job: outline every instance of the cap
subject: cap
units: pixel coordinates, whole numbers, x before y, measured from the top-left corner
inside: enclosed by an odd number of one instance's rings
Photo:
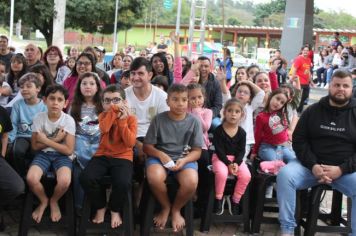
[[[102,46],[96,46],[93,48],[104,53],[106,52],[105,48]]]

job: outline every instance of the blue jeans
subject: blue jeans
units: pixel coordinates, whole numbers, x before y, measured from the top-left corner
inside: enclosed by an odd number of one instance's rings
[[[296,158],[296,156],[291,146],[274,146],[269,144],[263,143],[260,146],[258,153],[259,157],[264,161],[282,160],[286,163]]]
[[[332,68],[328,68],[326,72],[326,83],[330,84],[328,83],[330,83],[333,72],[333,68],[331,67]]]
[[[73,179],[74,191],[75,207],[82,208],[82,204],[84,199],[84,191],[82,187],[79,182],[79,177],[81,173],[91,159],[95,153],[99,145],[100,138],[100,134],[95,136],[85,135],[80,135],[76,135],[75,153],[77,158],[76,162],[73,166]]]
[[[288,234],[293,234],[296,226],[295,215],[296,194],[296,190],[305,189],[312,187],[319,184],[317,180],[310,170],[305,167],[297,160],[294,160],[289,162],[286,166],[281,169],[277,176],[277,196],[279,208],[279,219],[281,226],[281,233]],[[351,225],[352,229],[352,236],[356,236],[356,172],[350,174],[346,174],[335,180],[330,185],[331,187],[339,191],[352,199]]]

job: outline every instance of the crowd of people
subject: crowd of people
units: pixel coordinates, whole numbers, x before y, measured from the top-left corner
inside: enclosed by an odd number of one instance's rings
[[[278,50],[272,59],[269,72],[261,71],[257,64],[245,68],[238,65],[234,77],[230,69],[234,63],[228,50],[224,48],[224,57],[216,68],[209,57],[201,56],[193,62],[180,54],[179,37],[172,32],[169,37],[173,44],[173,54],[168,53],[166,45],[162,43],[157,46],[157,52],[142,50],[138,56],[131,54],[135,49],[130,48],[126,53],[116,53],[110,63],[104,62],[105,50],[102,46],[84,48],[81,52],[75,47],[69,48],[67,58],[56,45],[48,47],[43,54],[35,44],[29,44],[25,47],[24,54],[9,52],[7,36],[0,36],[0,124],[1,146],[0,169],[0,204],[7,204],[26,191],[25,184],[38,198],[40,203],[32,214],[33,221],[40,222],[48,205],[51,220],[57,222],[62,218],[58,201],[73,183],[75,207],[80,213],[85,193],[91,199],[95,215],[92,221],[99,224],[104,221],[106,210],[110,211],[112,229],[122,225],[122,209],[126,202],[126,192],[131,190],[133,180],[139,183],[135,196],[135,207],[139,205],[142,184],[146,178],[152,192],[162,207],[153,220],[157,228],[163,229],[170,215],[174,232],[184,229],[185,221],[180,212],[182,207],[192,198],[196,200],[198,211],[206,208],[207,180],[211,168],[215,176],[215,199],[214,214],[221,215],[225,210],[224,204],[228,202],[230,214],[237,215],[241,213],[240,201],[252,177],[248,166],[249,162],[257,157],[262,160],[261,167],[264,171],[277,175],[277,194],[280,210],[281,231],[283,236],[293,235],[296,224],[294,217],[295,205],[295,191],[322,183],[328,184],[342,192],[356,202],[356,152],[355,148],[356,134],[353,124],[356,120],[356,102],[352,97],[356,79],[353,52],[347,51],[338,42],[332,44],[332,59],[328,58],[328,49],[320,51],[322,66],[316,70],[319,85],[328,86],[328,95],[303,112],[313,81],[313,63],[310,57],[310,45],[303,46],[293,63],[291,71],[287,73],[287,63]],[[40,178],[49,172],[55,173],[57,183],[51,196],[47,196]],[[169,199],[165,181],[168,176],[174,176],[180,185],[173,203]],[[237,175],[237,182],[231,197],[224,197],[225,184],[229,175]],[[111,194],[108,202],[99,180],[106,175],[111,176]],[[356,236],[356,205],[352,204],[352,235]],[[265,196],[270,198],[275,186],[270,185]],[[211,157],[209,150],[213,147],[214,153]]]

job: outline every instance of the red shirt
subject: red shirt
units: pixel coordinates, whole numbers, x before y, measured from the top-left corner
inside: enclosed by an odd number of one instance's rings
[[[310,58],[306,58],[301,55],[299,55],[294,61],[293,66],[296,71],[296,74],[299,78],[301,85],[307,85],[309,84],[310,74],[311,62]]]
[[[257,155],[261,143],[264,143],[272,145],[277,145],[282,144],[288,141],[288,131],[287,133],[288,124],[285,118],[282,122],[280,117],[278,116],[276,112],[271,113],[267,112],[262,112],[257,115],[255,126],[255,133],[254,131],[255,139],[255,144],[252,153]]]

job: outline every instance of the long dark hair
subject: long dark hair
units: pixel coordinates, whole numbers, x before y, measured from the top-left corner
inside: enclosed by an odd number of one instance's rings
[[[182,74],[182,78],[184,78],[184,77],[188,72],[191,68],[192,63],[191,62],[188,57],[184,56],[180,57],[186,61],[186,65],[184,66],[183,67]]]
[[[277,95],[279,94],[283,94],[286,96],[287,100],[287,101],[279,111],[277,111],[277,115],[280,117],[281,121],[282,124],[288,126],[290,122],[288,118],[288,113],[287,109],[288,101],[288,95],[287,93],[282,90],[284,89],[279,88],[273,91],[272,91],[267,100],[265,105],[264,110],[266,112],[270,112],[269,109],[270,103],[272,98]],[[284,122],[286,121],[287,123]]]
[[[96,68],[96,64],[94,56],[90,53],[89,53],[84,52],[80,54],[76,60],[75,66],[74,66],[72,70],[71,75],[78,76],[78,73],[76,67],[78,62],[81,57],[85,57],[89,59],[91,63],[92,67],[92,71],[91,72],[97,73]]]
[[[27,62],[23,54],[20,53],[13,55],[10,61],[11,63],[11,65],[14,61],[19,62],[23,64],[23,67],[21,71],[16,75],[14,73],[11,67],[10,65],[10,70],[8,75],[7,77],[7,81],[11,88],[14,89],[15,85],[15,80],[18,86],[18,84],[19,79],[27,72]]]
[[[91,72],[87,72],[79,76],[75,89],[73,101],[72,100],[70,115],[72,116],[76,123],[82,121],[81,116],[81,108],[85,100],[84,96],[82,94],[80,89],[81,83],[84,78],[93,77],[95,80],[97,87],[97,91],[94,96],[93,98],[93,102],[96,108],[96,113],[99,114],[103,111],[103,108],[101,100],[102,86],[101,88],[100,80],[99,76],[95,73]]]
[[[150,63],[151,61],[151,65],[153,63],[153,59],[156,57],[158,57],[162,62],[164,66],[164,71],[163,69],[162,75],[166,76],[169,80],[170,76],[170,73],[168,63],[166,57],[166,53],[164,52],[160,52],[155,54],[151,57]],[[156,71],[155,71],[153,67],[153,77],[157,75],[158,75]]]
[[[38,73],[42,75],[44,77],[44,81],[41,87],[41,89],[39,93],[39,96],[44,96],[46,89],[48,86],[54,84],[54,82],[51,74],[47,66],[46,66],[42,64],[38,64],[33,66],[32,66],[29,71],[29,72]]]

